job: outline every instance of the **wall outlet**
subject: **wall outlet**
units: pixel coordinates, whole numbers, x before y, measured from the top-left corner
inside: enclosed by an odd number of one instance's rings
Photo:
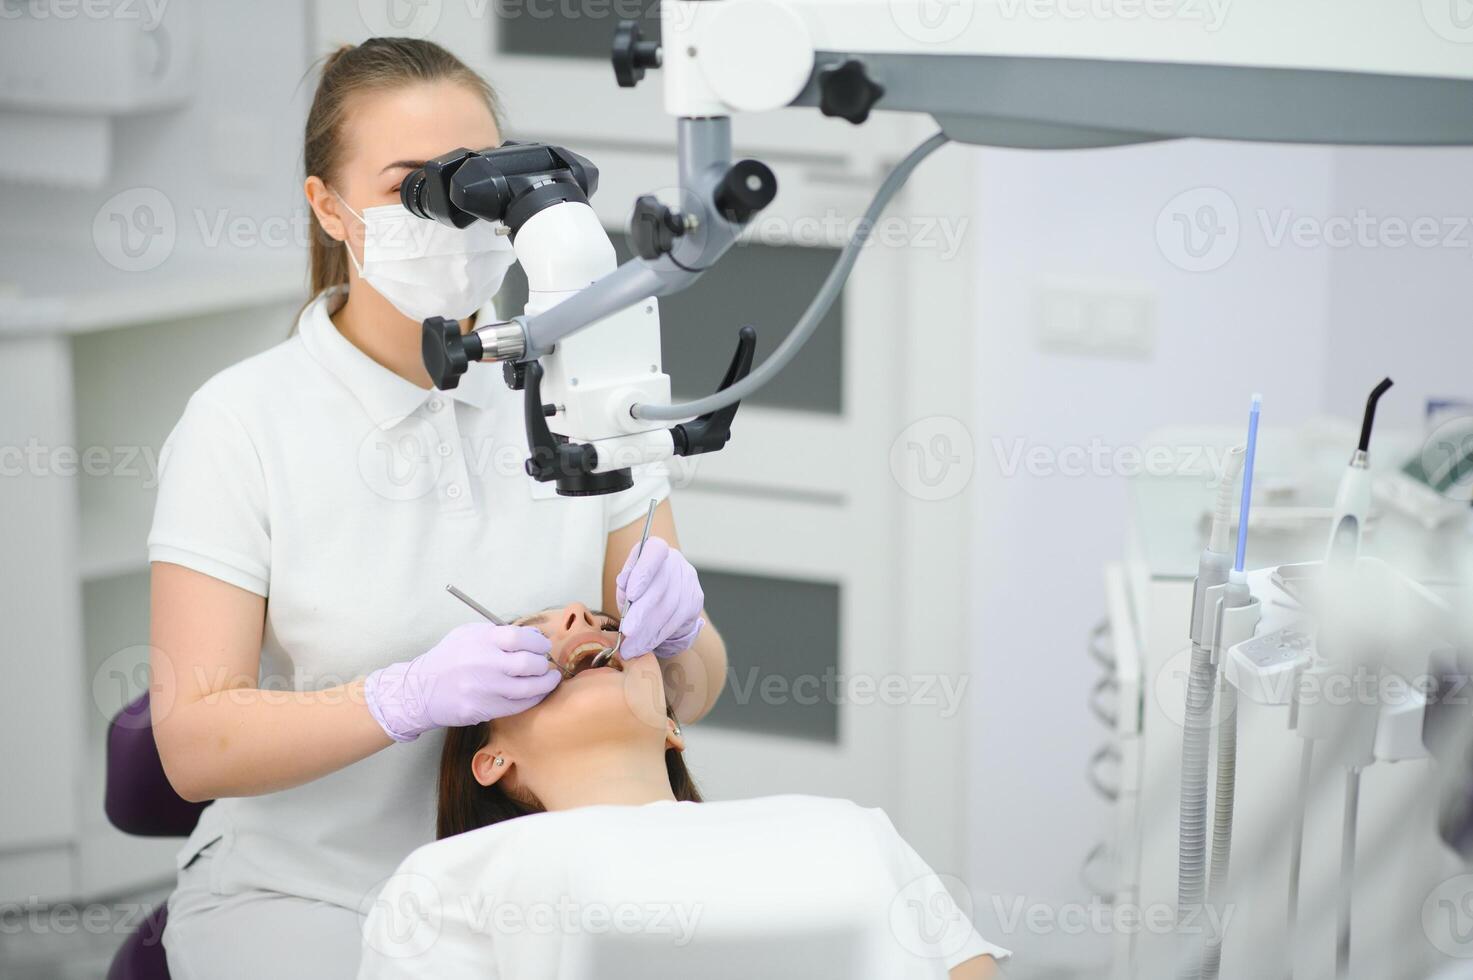
[[[1156,295],[1151,289],[1113,284],[1057,282],[1041,285],[1035,292],[1035,330],[1039,348],[1045,352],[1148,359],[1154,354],[1156,338]]]

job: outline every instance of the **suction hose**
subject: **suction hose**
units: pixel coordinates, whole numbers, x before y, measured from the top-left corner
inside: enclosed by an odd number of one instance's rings
[[[1205,896],[1206,872],[1206,815],[1212,706],[1217,672],[1212,660],[1211,637],[1215,631],[1215,610],[1208,609],[1208,590],[1227,581],[1231,557],[1228,544],[1234,485],[1244,457],[1243,447],[1234,447],[1219,481],[1208,545],[1201,556],[1194,596],[1191,657],[1184,712],[1179,838],[1177,925],[1182,934],[1194,916],[1200,916]],[[1197,955],[1182,956],[1180,977],[1195,978],[1200,964]]]
[[[1227,894],[1227,880],[1230,857],[1234,810],[1237,723],[1237,690],[1231,683],[1222,683],[1218,701],[1218,745],[1209,895],[1211,906],[1218,914],[1212,925],[1204,955],[1201,973],[1202,980],[1215,980],[1219,976],[1223,938],[1222,927]]]
[[[717,410],[743,399],[766,384],[792,360],[819,325],[838,296],[885,206],[905,183],[914,169],[929,155],[949,141],[945,132],[937,132],[922,142],[903,158],[885,178],[826,278],[790,333],[770,355],[744,378],[713,394],[687,402],[666,405],[638,404],[633,407],[632,414],[638,419],[667,421],[686,419]]]

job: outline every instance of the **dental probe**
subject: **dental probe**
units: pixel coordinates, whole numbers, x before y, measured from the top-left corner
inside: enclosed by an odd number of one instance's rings
[[[639,544],[635,553],[635,562],[638,562],[649,536],[658,500],[651,498],[649,505],[646,519]],[[615,646],[596,655],[591,662],[591,666],[598,667],[603,666],[609,662],[613,656],[619,653],[624,637],[621,628]],[[621,618],[624,610],[620,610]]]
[[[446,591],[486,619],[495,625],[502,626],[510,625],[452,584],[447,584]],[[561,671],[565,678],[572,676],[566,668],[555,660],[550,652],[546,656],[550,663]]]
[[[508,625],[506,621],[497,616],[452,584],[447,584],[446,590],[470,608],[495,625],[502,626]]]

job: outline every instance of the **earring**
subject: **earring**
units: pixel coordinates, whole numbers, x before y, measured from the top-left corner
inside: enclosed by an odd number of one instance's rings
[[[498,755],[493,760],[493,765],[498,766],[498,767],[503,766],[505,761],[503,757]]]
[[[679,736],[683,734],[681,726],[677,722],[673,729],[673,734]]]

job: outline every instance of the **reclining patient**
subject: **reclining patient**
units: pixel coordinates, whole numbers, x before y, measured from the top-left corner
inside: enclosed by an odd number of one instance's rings
[[[649,654],[592,668],[592,657],[616,640],[616,621],[575,604],[520,620],[550,637],[553,657],[571,675],[534,708],[493,722],[448,731],[441,761],[437,842],[415,850],[386,882],[368,917],[360,978],[742,978],[973,979],[991,977],[1007,951],[983,941],[928,866],[899,836],[883,812],[842,800],[795,795],[703,803],[683,761],[684,736],[667,703],[658,660]]]

